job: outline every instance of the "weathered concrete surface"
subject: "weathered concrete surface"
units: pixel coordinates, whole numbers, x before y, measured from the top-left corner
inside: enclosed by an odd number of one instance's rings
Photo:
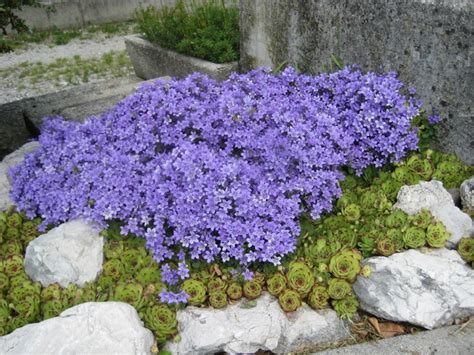
[[[145,329],[135,309],[128,304],[120,302],[88,302],[68,309],[59,316],[37,323],[30,324],[17,329],[10,334],[0,338],[0,354],[40,354],[45,355],[68,354],[86,355],[97,354],[120,354],[141,355],[150,354],[154,343],[154,337],[150,330]]]
[[[0,105],[0,159],[5,155],[15,150],[25,143],[31,137],[38,133],[42,120],[46,116],[60,115],[67,119],[82,121],[89,116],[98,115],[106,111],[113,105],[136,90],[143,81],[135,76],[120,78],[97,83],[81,85],[57,92],[24,99]]]
[[[397,71],[404,83],[416,87],[420,96],[428,106],[438,108],[445,119],[439,133],[439,148],[456,154],[467,163],[474,164],[474,71],[474,0],[398,0],[390,1],[368,0],[364,1],[346,0],[311,0],[307,1],[281,0],[240,0],[241,12],[241,71],[263,65],[275,67],[284,61],[310,72],[320,72],[323,66],[328,64],[332,54],[338,55],[345,64],[359,64],[363,69],[382,72]]]
[[[145,79],[151,79],[163,76],[180,77],[184,77],[194,72],[201,72],[216,80],[225,80],[230,74],[238,69],[238,62],[219,64],[188,56],[163,48],[150,42],[138,35],[130,35],[125,38],[127,51],[132,61],[135,72],[138,77]]]
[[[468,355],[472,354],[474,347],[474,322],[471,322],[464,327],[460,325],[451,326],[430,331],[426,331],[411,335],[406,335],[378,341],[370,342],[319,352],[317,354],[326,355],[348,354],[346,355],[360,354],[408,355],[406,354],[427,355],[437,354],[448,355]]]
[[[230,353],[253,353],[259,350],[267,350],[277,353],[284,353],[306,349],[347,339],[350,335],[347,324],[338,317],[335,311],[329,309],[317,312],[305,305],[294,312],[286,314],[282,311],[277,299],[265,292],[261,297],[257,299],[255,307],[247,309],[241,306],[243,301],[219,310],[207,308],[188,307],[177,312],[178,328],[181,339],[178,343],[169,342],[166,348],[174,354],[192,354],[214,353],[222,351]]]

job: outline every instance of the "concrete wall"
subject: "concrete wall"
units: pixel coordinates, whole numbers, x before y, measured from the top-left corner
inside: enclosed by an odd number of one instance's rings
[[[49,29],[55,26],[63,29],[73,27],[81,27],[86,25],[131,20],[135,10],[140,4],[144,6],[153,5],[159,8],[163,5],[173,6],[177,0],[50,0],[41,2],[46,5],[54,5],[55,11],[48,11],[43,8],[29,7],[24,7],[21,12],[17,12],[26,22],[29,27],[41,30]],[[193,0],[185,0],[188,2]]]
[[[241,68],[245,70],[263,65],[274,67],[285,61],[311,72],[320,72],[323,65],[328,64],[331,54],[336,54],[346,64],[359,64],[363,69],[384,72],[394,70],[398,72],[402,81],[417,88],[419,94],[427,106],[438,108],[445,119],[440,132],[439,148],[455,153],[470,165],[474,163],[474,0],[240,0],[241,12]]]

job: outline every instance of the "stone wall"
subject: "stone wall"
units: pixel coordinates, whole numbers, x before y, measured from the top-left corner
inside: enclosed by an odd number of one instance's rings
[[[284,61],[310,72],[320,72],[324,65],[328,65],[332,54],[337,55],[346,64],[358,64],[365,70],[383,72],[396,70],[402,81],[417,88],[430,113],[432,107],[439,109],[444,120],[439,137],[439,148],[455,153],[470,165],[474,163],[474,0],[252,0],[240,0],[241,12],[241,68],[245,70],[263,65],[275,67]]]

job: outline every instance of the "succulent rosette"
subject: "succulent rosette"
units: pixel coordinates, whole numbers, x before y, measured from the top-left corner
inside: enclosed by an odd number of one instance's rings
[[[87,302],[94,302],[98,300],[98,294],[97,289],[95,284],[93,283],[88,282],[81,288],[77,288],[77,293],[75,301],[75,304],[79,304]]]
[[[280,294],[278,298],[279,303],[283,311],[288,312],[292,312],[297,310],[301,305],[301,298],[300,293],[290,289],[287,289],[280,293]]]
[[[28,322],[33,322],[39,319],[40,311],[40,298],[37,294],[33,296],[28,296],[22,299],[23,300],[18,300],[11,305],[13,309],[17,315]]]
[[[59,284],[55,283],[49,285],[41,290],[41,300],[42,302],[46,302],[52,300],[57,300],[61,299],[62,295],[62,289]]]
[[[10,278],[10,287],[11,289],[15,287],[23,285],[24,283],[31,284],[31,280],[25,272],[24,271],[19,274]]]
[[[409,227],[405,232],[403,236],[403,241],[406,247],[409,248],[419,248],[425,245],[426,241],[426,237],[424,229],[422,229],[418,227]]]
[[[28,220],[23,223],[21,233],[21,239],[24,244],[27,245],[39,235],[39,233],[37,229],[38,227],[38,223],[34,221],[30,220]]]
[[[227,288],[227,283],[222,278],[218,277],[214,277],[210,279],[207,284],[208,292],[210,294],[219,291],[225,292]]]
[[[206,299],[206,287],[202,281],[191,279],[187,279],[182,283],[181,289],[187,293],[189,297],[187,302],[192,305],[198,306],[204,303]]]
[[[210,306],[217,309],[224,308],[227,304],[227,296],[226,292],[222,291],[215,291],[209,295],[209,302]]]
[[[389,256],[395,253],[397,249],[397,246],[393,239],[389,238],[385,238],[378,241],[377,244],[376,251],[377,249],[377,254],[384,256]]]
[[[1,298],[0,299],[0,324],[1,324],[7,321],[11,313],[11,309],[8,303],[5,299]]]
[[[108,240],[104,246],[104,254],[107,259],[116,259],[120,258],[121,254],[124,250],[124,245],[123,241],[119,240],[115,240],[111,239],[113,240]]]
[[[356,222],[360,220],[361,214],[360,207],[356,204],[350,204],[348,205],[341,210],[342,214],[347,221],[352,222]]]
[[[360,238],[360,240],[357,245],[358,249],[362,252],[363,257],[369,257],[373,255],[376,250],[376,241],[372,238],[365,236],[364,236]]]
[[[118,259],[110,259],[103,264],[103,273],[104,275],[113,277],[114,279],[118,281],[125,273],[125,268],[121,261]]]
[[[402,228],[408,221],[408,215],[400,209],[396,209],[390,213],[386,218],[385,223],[388,228]]]
[[[328,301],[330,297],[327,288],[323,286],[315,286],[313,288],[308,296],[308,300],[309,304],[312,308],[317,310],[326,308],[328,305]]]
[[[331,244],[334,243],[338,242],[344,248],[352,248],[356,246],[358,241],[357,234],[355,230],[349,227],[344,227],[346,228],[341,228],[336,231],[334,231],[331,235],[329,239]]]
[[[105,275],[100,275],[97,280],[96,282],[97,286],[97,290],[102,292],[106,292],[113,288],[117,282],[115,278],[111,276]]]
[[[428,210],[424,209],[414,215],[409,217],[409,220],[412,225],[421,229],[424,230],[433,222],[433,218],[431,214]]]
[[[156,304],[151,306],[147,307],[143,313],[143,319],[147,328],[153,330],[159,343],[162,343],[171,338],[175,334],[177,333],[177,326],[176,313],[164,305]]]
[[[114,290],[114,293],[111,298],[115,301],[124,302],[128,303],[134,307],[138,310],[143,306],[143,286],[138,283],[125,283],[121,282],[123,283],[118,283]]]
[[[345,319],[349,319],[353,317],[357,311],[357,309],[359,305],[359,303],[356,297],[352,295],[351,295],[339,300],[333,300],[331,303],[337,313],[341,318]]]
[[[145,267],[139,270],[139,271],[135,278],[139,282],[143,285],[145,286],[149,284],[157,283],[161,281],[161,274],[157,266],[148,266],[150,267]]]
[[[446,228],[442,222],[437,222],[432,224],[427,227],[426,234],[426,241],[429,246],[435,248],[439,248],[444,247],[445,243],[449,238],[451,234],[446,230]]]
[[[403,240],[404,233],[402,229],[394,228],[386,230],[386,237],[390,239],[395,243],[396,249],[397,251],[403,249],[405,245],[405,244]]]
[[[243,289],[241,285],[235,282],[233,282],[229,284],[229,285],[226,292],[227,292],[227,296],[228,296],[230,300],[234,300],[234,301],[238,300],[242,297],[243,293]]]
[[[14,213],[9,216],[8,216],[6,220],[6,224],[8,228],[16,229],[20,230],[23,222],[23,219],[21,215],[18,213]]]
[[[13,303],[20,303],[25,299],[29,297],[34,298],[38,298],[39,300],[41,290],[41,286],[38,284],[34,284],[30,281],[26,281],[14,286],[10,285],[10,288],[7,295],[8,300]]]
[[[406,163],[406,167],[412,172],[417,175],[418,175],[424,180],[429,180],[433,173],[433,167],[431,163],[426,159],[423,159],[415,154],[408,159]]]
[[[12,277],[21,274],[23,271],[23,257],[22,257],[18,255],[10,255],[4,260],[3,264],[4,272],[8,277]]]
[[[328,285],[327,292],[330,298],[335,299],[342,299],[349,295],[352,291],[352,287],[350,283],[343,279],[341,279],[333,278],[328,281]]]
[[[408,167],[404,166],[399,166],[393,171],[392,176],[395,180],[405,185],[413,185],[417,184],[420,180],[420,177],[412,172]]]
[[[253,280],[249,280],[251,281],[246,281],[243,286],[243,293],[246,298],[250,300],[258,298],[261,295],[262,291],[262,287],[260,283]]]
[[[10,282],[8,277],[5,273],[1,272],[0,273],[0,297],[7,292],[10,286]]]
[[[274,296],[278,296],[286,287],[286,279],[285,277],[282,273],[278,272],[274,274],[274,275],[267,279],[267,288],[268,292]]]
[[[287,279],[288,287],[298,292],[302,297],[306,296],[314,285],[314,277],[313,272],[306,263],[299,261],[293,261],[289,266],[286,277]]]
[[[314,265],[321,263],[325,263],[325,264],[329,263],[330,258],[339,250],[341,246],[340,243],[334,241],[330,243],[325,239],[318,239],[315,243],[305,246],[305,255],[308,260]]]
[[[144,257],[143,253],[137,249],[126,249],[121,252],[120,256],[120,260],[124,266],[124,271],[126,275],[132,274],[140,270],[143,265],[143,261]]]
[[[457,246],[457,250],[458,252],[465,261],[470,262],[474,262],[474,238],[464,237],[459,242]]]
[[[43,316],[43,319],[47,319],[58,316],[59,314],[67,308],[68,304],[65,302],[59,299],[52,299],[41,304],[41,312]]]
[[[23,254],[23,247],[22,243],[18,240],[10,240],[2,245],[1,244],[1,249],[2,255],[7,256],[15,255],[22,256]]]
[[[345,279],[351,282],[355,279],[361,268],[360,263],[362,257],[361,253],[353,249],[349,250],[345,250],[341,251],[337,254],[331,258],[329,265],[329,271],[337,278]]]

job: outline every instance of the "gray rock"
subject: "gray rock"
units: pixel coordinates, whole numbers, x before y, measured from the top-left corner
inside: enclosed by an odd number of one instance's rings
[[[241,306],[243,301],[220,310],[205,308],[188,307],[177,314],[179,334],[182,340],[178,343],[167,343],[167,349],[173,353],[212,353],[222,351],[233,353],[253,353],[260,349],[280,353],[310,348],[319,344],[325,344],[346,339],[350,335],[346,325],[336,314],[333,310],[328,310],[317,312],[305,305],[293,313],[285,314],[281,309],[276,299],[265,292],[256,302],[256,306],[248,309]]]
[[[40,354],[44,355],[69,354],[150,354],[154,341],[152,333],[144,327],[135,309],[126,303],[116,302],[106,302],[100,303],[89,302],[68,309],[59,316],[37,323],[27,325],[16,330],[12,333],[0,338],[0,354]]]
[[[460,190],[460,192],[462,203],[463,208],[470,212],[474,213],[474,176],[469,179],[464,181],[461,185]]]
[[[35,281],[39,281],[44,286],[54,283],[58,283],[64,287],[72,283],[82,287],[86,281],[94,281],[102,269],[104,240],[93,227],[80,220],[75,220],[63,224],[38,237],[27,246],[24,263],[26,273]]]
[[[11,188],[11,179],[9,175],[9,169],[19,164],[24,158],[26,154],[33,151],[39,147],[39,143],[35,141],[25,144],[17,150],[10,154],[6,156],[0,163],[0,211],[6,209],[13,204],[9,196]]]
[[[456,319],[474,315],[474,270],[464,262],[456,251],[444,249],[430,250],[425,253],[418,250],[410,250],[387,257],[374,257],[366,259],[362,264],[371,266],[372,272],[370,278],[358,277],[353,288],[360,301],[360,307],[364,310],[379,317],[394,321],[406,322],[430,329],[451,324]]]
[[[180,54],[176,52],[163,48],[150,42],[138,35],[130,35],[125,38],[125,42],[128,53],[132,61],[135,72],[137,76],[146,80],[156,78],[163,76],[184,77],[195,72],[200,72],[206,74],[216,80],[225,80],[233,72],[237,71],[238,67],[238,62],[234,62],[218,64],[197,58]]]
[[[461,238],[470,234],[473,228],[472,219],[455,206],[452,198],[448,191],[444,189],[442,182],[434,180],[427,182],[421,182],[418,184],[410,186],[403,186],[400,190],[397,197],[397,202],[393,208],[398,208],[411,215],[415,214],[424,209],[429,210],[435,218],[442,222],[451,234],[451,236],[445,245],[450,248],[455,248],[456,244]]]

